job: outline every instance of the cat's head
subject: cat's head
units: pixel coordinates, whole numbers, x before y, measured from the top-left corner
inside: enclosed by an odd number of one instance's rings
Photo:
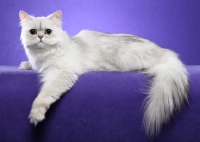
[[[27,48],[36,48],[40,49],[43,48],[43,49],[56,46],[58,44],[62,41],[62,34],[61,21],[62,15],[61,11],[57,11],[54,13],[46,17],[34,17],[29,15],[25,12],[20,10],[19,15],[21,21],[20,23],[22,27],[21,34],[21,38],[23,45]]]

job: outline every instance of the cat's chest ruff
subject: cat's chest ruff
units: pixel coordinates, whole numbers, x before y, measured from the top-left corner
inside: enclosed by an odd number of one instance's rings
[[[36,50],[38,51],[30,51],[30,49],[27,53],[29,60],[33,68],[34,69],[40,71],[38,72],[42,72],[44,69],[49,68],[49,67],[54,65],[58,59],[62,57],[61,56],[56,54],[56,52],[44,52],[43,50],[43,53],[41,49],[41,51]]]

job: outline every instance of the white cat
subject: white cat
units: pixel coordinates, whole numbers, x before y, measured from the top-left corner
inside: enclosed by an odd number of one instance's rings
[[[148,40],[131,35],[123,34],[108,34],[85,30],[72,37],[62,30],[61,23],[62,14],[61,11],[57,11],[47,17],[34,17],[29,15],[23,11],[20,11],[19,16],[20,16],[22,29],[21,34],[21,38],[27,57],[28,55],[29,62],[22,62],[19,69],[34,69],[41,73],[43,85],[39,94],[33,103],[29,118],[30,118],[30,122],[36,124],[45,118],[45,114],[50,105],[60,98],[62,94],[72,88],[80,75],[89,71],[130,71],[141,70],[150,76],[154,77],[152,82],[146,102],[145,109],[144,120],[146,131],[149,135],[154,135],[158,134],[161,128],[162,124],[167,122],[173,114],[173,112],[176,108],[180,109],[183,104],[188,98],[187,94],[188,88],[188,77],[186,69],[182,62],[178,59],[177,54],[170,50],[162,48]]]

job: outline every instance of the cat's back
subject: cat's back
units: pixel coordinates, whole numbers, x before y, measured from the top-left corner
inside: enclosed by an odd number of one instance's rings
[[[83,30],[78,33],[78,34],[74,36],[74,38],[78,38],[83,40],[86,41],[91,41],[89,42],[94,41],[96,44],[99,40],[99,42],[110,42],[108,41],[113,42],[147,42],[148,40],[142,38],[129,34],[112,34],[100,32],[88,30]]]
[[[90,38],[95,37],[100,37],[104,35],[104,36],[107,35],[107,36],[110,35],[102,32],[93,31],[89,30],[81,30],[78,34],[73,37],[77,37],[81,38],[88,37],[92,37]]]
[[[85,36],[89,37],[87,36],[92,37],[108,37],[106,38],[113,37],[133,37],[131,38],[135,37],[136,37],[136,36],[129,34],[117,34],[105,33],[96,31],[88,30],[81,30],[78,34],[73,37],[87,37]]]

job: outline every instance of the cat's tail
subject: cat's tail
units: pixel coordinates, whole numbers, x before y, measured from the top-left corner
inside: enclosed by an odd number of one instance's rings
[[[187,97],[188,89],[188,78],[187,71],[185,67],[181,61],[180,61],[175,53],[171,51],[167,51],[165,55],[161,57],[162,59],[155,65],[148,69],[146,73],[151,76],[153,76],[153,79],[149,93],[149,95],[146,100],[145,108],[144,121],[145,128],[148,135],[153,136],[157,135],[160,131],[162,124],[167,122],[173,114],[174,110],[179,109],[180,109],[184,102],[188,100],[188,95]]]

